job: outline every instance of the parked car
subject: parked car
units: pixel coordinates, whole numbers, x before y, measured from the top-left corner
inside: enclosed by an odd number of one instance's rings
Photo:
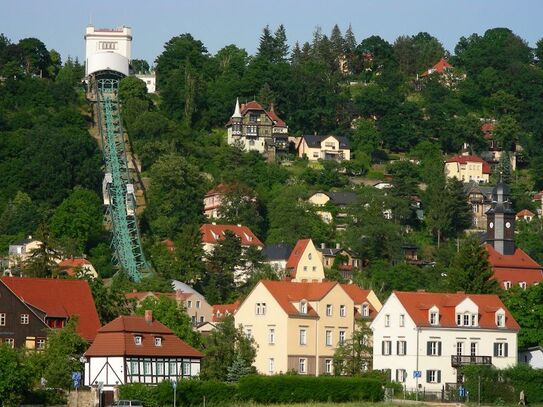
[[[143,403],[141,401],[135,400],[118,400],[113,403],[112,406],[132,406],[143,407]]]

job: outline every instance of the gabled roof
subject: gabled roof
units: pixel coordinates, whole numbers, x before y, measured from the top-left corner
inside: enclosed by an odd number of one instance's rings
[[[459,155],[449,158],[451,159],[446,160],[447,164],[453,162],[465,165],[465,164],[470,163],[482,163],[482,173],[485,174],[490,174],[490,165],[480,157],[472,155]]]
[[[332,204],[341,205],[349,205],[358,202],[358,196],[355,192],[349,191],[338,191],[332,192],[320,191],[316,191],[310,196],[320,193],[325,195],[329,197]]]
[[[312,282],[297,282],[283,281],[261,280],[260,283],[262,283],[279,304],[284,311],[289,315],[294,316],[317,316],[317,313],[308,305],[308,314],[300,314],[299,309],[294,306],[292,302],[298,302],[302,300],[313,301],[318,301],[325,297],[338,283],[334,281]]]
[[[240,225],[216,224],[203,224],[200,229],[202,236],[202,242],[204,243],[215,244],[224,239],[224,235],[227,230],[233,233],[241,240],[241,244],[245,246],[251,245],[252,246],[263,246],[263,244],[248,227]]]
[[[490,264],[494,267],[519,268],[533,269],[537,269],[541,270],[543,268],[526,253],[520,248],[516,248],[513,255],[503,255],[496,251],[493,246],[489,244],[485,244],[485,248],[489,255],[488,260]]]
[[[352,299],[356,306],[367,302],[369,309],[369,318],[373,319],[377,316],[377,311],[373,305],[368,299],[368,295],[370,294],[371,290],[366,290],[361,288],[355,284],[341,284],[341,286],[345,291]]]
[[[58,262],[58,267],[63,268],[73,268],[82,267],[86,265],[91,265],[91,264],[87,259],[83,258],[70,258],[62,260],[59,264]]]
[[[296,269],[301,258],[309,243],[312,239],[301,239],[303,240],[298,240],[295,246],[290,255],[286,264],[286,269]]]
[[[240,304],[239,300],[235,302],[228,304],[217,304],[212,306],[212,321],[216,322],[220,322],[223,317],[227,315],[232,315],[236,312]]]
[[[58,318],[69,318],[78,314],[79,318],[77,329],[78,334],[85,339],[91,341],[95,338],[97,331],[101,326],[92,294],[87,281],[81,280],[47,279],[41,278],[0,277],[0,281],[6,285],[12,292],[24,302],[44,312],[47,317]]]
[[[541,201],[543,197],[543,191],[541,191],[537,192],[533,197],[532,200],[535,201]]]
[[[311,148],[320,148],[323,141],[328,138],[332,137],[339,141],[340,147],[342,149],[350,149],[350,143],[347,138],[343,136],[327,135],[323,136],[313,135],[303,135],[302,138],[307,144]]]
[[[33,239],[30,235],[28,238],[13,242],[12,245],[19,246],[23,246],[33,242],[38,241],[37,239]]]
[[[457,328],[455,307],[463,301],[468,298],[478,306],[479,318],[479,327],[487,329],[499,329],[496,324],[495,316],[495,312],[501,308],[505,311],[505,325],[507,329],[517,331],[521,328],[497,295],[485,294],[487,295],[477,294],[413,292],[408,292],[394,291],[394,293],[409,315],[416,325],[420,327],[431,327],[429,321],[428,310],[435,305],[439,310],[439,328]]]
[[[527,209],[522,209],[524,210],[519,211],[516,215],[517,218],[526,217],[534,217],[535,215],[534,213]]]
[[[503,255],[496,251],[493,246],[489,244],[485,244],[485,248],[489,255],[488,260],[493,269],[495,280],[499,282],[500,286],[504,288],[504,282],[509,282],[514,285],[524,281],[529,286],[543,282],[543,270],[541,266],[520,248],[516,248],[513,255]]]
[[[293,249],[292,245],[285,243],[280,243],[276,244],[266,245],[262,251],[262,255],[269,261],[286,260],[288,259]]]
[[[109,356],[139,356],[186,357],[201,358],[204,356],[200,352],[189,345],[180,339],[168,328],[160,322],[155,320],[148,322],[141,316],[120,316],[100,329],[93,343],[85,353],[86,357]],[[136,345],[134,338],[137,334],[142,337],[142,345]],[[155,346],[154,337],[162,337],[161,346]]]
[[[241,105],[241,114],[243,115],[249,111],[250,110],[258,110],[265,111],[265,109],[259,103],[254,100],[252,101],[251,101]]]
[[[280,127],[287,127],[285,122],[281,119],[279,117],[273,109],[273,107],[267,113],[271,120],[274,122],[275,126]]]
[[[434,72],[441,73],[445,72],[447,69],[454,68],[450,65],[446,59],[442,57],[434,66],[421,74],[420,76],[426,76]]]
[[[464,192],[468,195],[475,192],[481,193],[483,195],[487,198],[491,199],[492,193],[494,186],[483,186],[479,184],[479,183],[475,181],[470,181],[472,182],[464,183],[463,188],[464,188]]]

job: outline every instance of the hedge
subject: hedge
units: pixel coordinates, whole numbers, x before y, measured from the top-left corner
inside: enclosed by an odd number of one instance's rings
[[[481,390],[481,401],[488,403],[499,403],[503,402],[514,403],[518,402],[519,398],[520,392],[524,391],[527,403],[539,403],[543,402],[543,369],[533,369],[529,366],[525,364],[518,364],[517,366],[501,370],[485,366],[467,366],[463,368],[465,387],[469,392],[471,401],[477,401],[479,396],[479,382]]]
[[[312,401],[317,402],[323,402],[371,401],[379,401],[383,399],[383,392],[381,383],[375,379],[348,377],[324,376],[316,377],[293,375],[261,376],[253,375],[241,378],[238,385],[238,396],[240,400],[251,401],[259,403],[299,403]]]
[[[238,384],[230,384],[216,381],[184,380],[178,382],[176,392],[177,404],[185,406],[201,406],[204,398],[207,406],[223,406],[234,405],[242,401],[251,401],[262,404],[304,402],[317,402],[376,401],[383,400],[383,392],[381,383],[378,379],[327,376],[315,377],[292,375],[264,376],[252,375],[243,377]],[[173,389],[170,382],[163,382],[157,386],[149,386],[141,384],[133,384],[120,386],[120,398],[125,399],[134,399],[141,400],[146,407],[173,406]]]

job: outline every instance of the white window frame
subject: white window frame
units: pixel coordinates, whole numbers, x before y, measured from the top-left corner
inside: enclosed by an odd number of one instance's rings
[[[183,361],[182,366],[183,371],[182,369],[183,376],[191,376],[191,363],[189,362],[184,362]]]
[[[299,331],[299,344],[303,346],[307,345],[307,331],[305,328],[301,328]]]
[[[160,337],[155,337],[154,340],[154,346],[157,347],[161,347],[162,345],[162,338]]]
[[[398,343],[398,350],[397,355],[400,356],[405,356],[406,354],[407,345],[407,341],[403,340],[399,340]]]
[[[328,346],[332,346],[333,344],[333,339],[332,334],[333,336],[332,330],[326,330],[325,333],[325,345]]]
[[[497,342],[496,345],[496,353],[495,357],[503,358],[507,357],[505,355],[505,342]]]
[[[0,326],[6,326],[6,313],[0,313]]]
[[[519,282],[520,289],[521,288],[525,290],[527,287],[527,283],[524,281],[523,281]]]
[[[363,304],[362,307],[362,316],[364,317],[368,317],[369,315],[369,305],[367,304]]]
[[[37,338],[36,341],[36,349],[43,349],[45,348],[46,340],[45,338]]]
[[[439,383],[440,381],[438,380],[439,378],[438,370],[428,370],[429,374],[428,381],[428,383]]]
[[[28,325],[29,323],[29,314],[20,314],[20,323],[24,325]]]
[[[439,356],[440,345],[440,341],[429,341],[429,354],[426,356]]]
[[[339,311],[340,317],[345,317],[346,315],[346,306],[344,305],[340,305]]]
[[[383,343],[383,356],[388,356],[392,354],[392,341],[390,340],[384,340]]]
[[[143,339],[141,335],[135,335],[134,337],[134,341],[135,345],[140,346],[142,345]]]
[[[439,320],[439,316],[438,312],[434,311],[431,311],[430,314],[429,319],[430,325],[438,325]]]
[[[269,327],[268,332],[268,344],[275,344],[275,327]]]
[[[306,301],[301,301],[300,304],[300,313],[303,314],[307,314],[308,306]]]
[[[405,325],[405,316],[404,314],[400,314],[399,317],[399,325],[400,327],[404,327]]]
[[[333,314],[333,305],[331,304],[327,304],[326,307],[326,315],[328,316],[332,316]]]
[[[384,326],[386,327],[390,327],[390,314],[386,314],[384,317]]]
[[[462,342],[458,341],[457,343],[456,341],[456,355],[458,356],[462,356],[464,353],[464,342]]]
[[[344,330],[339,330],[338,341],[338,342],[340,345],[344,345],[346,340],[346,331]]]
[[[4,341],[4,343],[12,348],[16,347],[15,346],[15,339],[13,338],[5,338]]]
[[[299,358],[298,372],[301,374],[307,374],[307,358]]]
[[[325,373],[330,375],[333,374],[333,363],[332,359],[325,359]]]
[[[271,375],[272,374],[275,372],[275,367],[274,358],[269,358],[268,361],[268,371]]]
[[[498,313],[500,312],[496,313],[496,323],[497,327],[505,327],[505,315],[502,313]]]
[[[198,300],[196,302],[196,308],[199,309],[200,308],[201,302],[202,301]]]
[[[399,383],[406,383],[407,373],[406,369],[396,369],[396,381]]]

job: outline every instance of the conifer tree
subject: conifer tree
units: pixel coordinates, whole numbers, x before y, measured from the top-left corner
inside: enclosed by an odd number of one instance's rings
[[[476,236],[470,236],[461,243],[460,250],[455,257],[447,273],[447,286],[450,292],[462,291],[471,294],[488,294],[497,292],[498,288],[498,284],[493,278],[493,271],[491,266],[488,261],[488,254]]]
[[[260,39],[259,48],[258,46],[257,56],[263,58],[267,62],[271,63],[274,61],[275,39],[272,34],[268,24],[263,29]]]
[[[343,37],[340,29],[336,23],[331,32],[330,38],[331,46],[333,53],[335,58],[339,58],[343,56],[345,52],[345,41]]]
[[[288,58],[289,48],[287,41],[286,31],[282,23],[275,32],[274,41],[274,62],[286,62],[287,58]]]
[[[357,42],[354,34],[352,28],[351,24],[349,24],[349,26],[345,33],[344,39],[345,47],[345,53],[350,54],[354,52],[357,46]]]

